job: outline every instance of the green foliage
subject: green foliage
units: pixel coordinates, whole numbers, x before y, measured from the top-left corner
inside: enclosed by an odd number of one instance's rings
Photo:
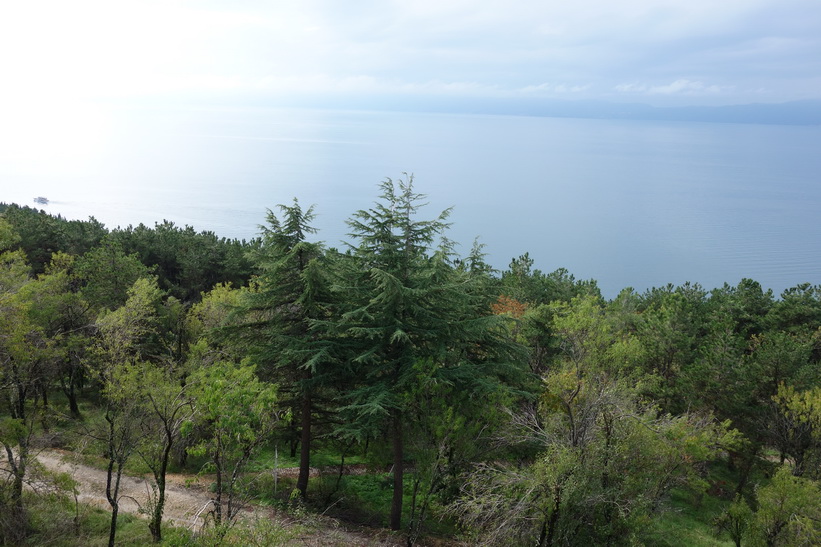
[[[142,264],[155,269],[161,287],[183,302],[197,301],[202,293],[209,290],[217,284],[229,282],[238,287],[248,280],[253,270],[245,254],[256,244],[242,241],[219,238],[211,231],[196,232],[190,225],[182,228],[167,220],[150,228],[142,224],[138,226],[113,231],[110,237],[128,254],[136,254]]]
[[[254,290],[243,291],[237,320],[241,327],[231,330],[248,341],[247,348],[266,379],[279,384],[292,409],[292,414],[300,429],[299,436],[291,435],[292,446],[299,442],[301,451],[298,490],[305,496],[308,484],[311,445],[314,434],[312,430],[315,411],[327,397],[339,376],[333,366],[337,363],[336,346],[328,329],[320,326],[333,316],[338,307],[336,297],[331,291],[333,264],[320,244],[310,242],[305,239],[316,231],[310,224],[314,217],[313,206],[304,211],[295,198],[293,206],[279,205],[282,221],[269,209],[259,249],[254,253],[260,274],[255,280]]]
[[[174,445],[179,441],[183,425],[192,419],[194,410],[188,387],[172,370],[159,368],[155,365],[143,362],[121,365],[115,369],[106,392],[107,397],[123,406],[125,400],[134,405],[134,413],[130,415],[139,434],[134,450],[151,472],[153,480],[146,510],[150,519],[149,527],[155,542],[161,541],[163,515],[166,496],[166,478]]]
[[[22,251],[8,251],[0,254],[0,400],[3,404],[3,412],[0,416],[0,443],[4,453],[2,458],[4,465],[0,487],[0,512],[7,516],[0,523],[0,537],[10,543],[19,543],[25,538],[28,520],[24,504],[23,487],[29,476],[31,445],[37,423],[45,418],[45,392],[50,375],[49,365],[54,356],[54,341],[49,337],[44,320],[50,314],[42,313],[36,304],[50,301],[50,279],[31,280],[28,275],[28,266]]]
[[[188,378],[194,386],[193,393],[198,411],[198,419],[207,424],[213,433],[213,445],[208,441],[202,443],[190,451],[209,451],[215,449],[217,444],[242,452],[248,447],[256,447],[266,440],[264,435],[270,431],[273,424],[279,419],[277,403],[277,391],[275,386],[266,385],[259,381],[254,372],[254,367],[223,362],[199,369]],[[230,447],[232,439],[238,446]]]
[[[469,529],[482,537],[484,542],[546,545],[576,543],[604,544],[640,541],[642,532],[655,515],[672,487],[685,487],[697,492],[706,487],[698,474],[699,466],[738,444],[738,434],[725,423],[716,423],[711,416],[689,413],[677,416],[659,413],[654,407],[643,402],[621,375],[631,372],[641,352],[618,332],[598,299],[588,296],[552,304],[552,328],[561,351],[554,366],[544,376],[544,391],[537,406],[522,406],[512,413],[517,428],[513,433],[513,442],[528,439],[542,450],[531,466],[481,465],[466,478],[465,494],[453,509]]]
[[[790,385],[780,384],[777,393],[773,397],[776,407],[775,418],[771,430],[783,454],[791,458],[794,464],[793,474],[818,479],[821,474],[821,386],[801,392]]]
[[[734,320],[734,331],[744,339],[748,339],[752,336],[760,334],[766,328],[765,319],[775,303],[772,290],[764,291],[760,284],[753,280],[745,278],[741,280],[735,288],[725,284],[722,288],[711,291],[710,305]]]
[[[203,294],[201,301],[192,305],[185,317],[184,329],[190,342],[187,348],[187,368],[193,368],[220,360],[231,360],[239,362],[250,353],[250,341],[239,333],[239,326],[245,320],[239,312],[247,293],[256,291],[258,286],[233,288],[228,284],[219,284],[213,289]]]
[[[752,518],[751,528],[752,544],[757,545],[778,546],[818,545],[821,541],[821,489],[816,482],[794,476],[788,467],[782,466],[778,470],[769,484],[757,490],[757,510]]]
[[[381,184],[381,200],[370,209],[358,211],[348,223],[358,244],[348,260],[343,261],[343,287],[348,307],[338,321],[335,329],[349,352],[351,369],[342,409],[344,424],[341,433],[351,438],[362,439],[388,432],[392,442],[394,479],[391,528],[400,529],[403,501],[403,471],[406,434],[417,419],[412,402],[423,396],[427,386],[446,385],[443,396],[450,397],[460,392],[464,395],[480,397],[494,392],[516,376],[515,349],[504,325],[509,319],[489,313],[487,297],[478,290],[485,286],[481,271],[453,267],[451,243],[444,237],[450,210],[446,210],[432,220],[418,220],[416,216],[424,197],[414,191],[412,176],[397,182],[388,179]]]
[[[135,254],[126,254],[118,243],[109,239],[105,239],[100,246],[95,247],[78,259],[75,268],[75,275],[82,286],[82,294],[95,310],[115,309],[124,304],[128,296],[128,291],[138,279],[150,277],[150,270],[140,262]]]
[[[794,418],[797,422],[806,424],[811,427],[816,435],[821,435],[821,387],[817,387],[813,389],[805,391],[797,391],[790,386],[780,384],[778,392],[774,398],[777,404],[783,408],[785,413]]]
[[[100,334],[96,348],[96,355],[108,365],[117,365],[149,358],[157,352],[156,341],[160,310],[163,296],[154,279],[139,278],[128,291],[128,298],[124,305],[113,311],[103,310],[96,323]]]
[[[251,522],[222,531],[213,527],[207,528],[192,538],[181,538],[185,540],[179,543],[169,542],[168,545],[178,545],[188,547],[200,546],[205,547],[216,545],[225,546],[250,547],[260,547],[293,545],[303,539],[306,534],[306,527],[299,524],[289,523],[287,526],[268,518],[258,518]]]
[[[562,385],[566,379],[552,378],[548,394],[557,389],[565,395],[548,396],[540,412],[525,419],[520,410],[517,420],[543,447],[541,455],[532,465],[521,467],[506,465],[482,465],[467,477],[464,495],[454,508],[466,527],[488,544],[506,543],[548,545],[574,543],[600,544],[641,541],[643,531],[651,520],[656,518],[669,491],[676,486],[701,491],[705,486],[698,473],[699,465],[715,457],[722,446],[732,446],[736,437],[722,425],[700,416],[670,417],[637,405],[627,389],[611,382],[589,380],[590,384],[568,393]]]
[[[98,245],[107,232],[103,225],[92,217],[87,221],[69,221],[59,216],[56,217],[26,206],[22,207],[12,204],[4,208],[3,216],[16,234],[15,245],[27,255],[33,270],[37,274],[44,272],[54,253],[61,252],[74,255],[81,255]]]
[[[270,438],[275,426],[287,415],[278,406],[277,387],[259,381],[252,366],[221,362],[194,371],[188,380],[192,385],[191,392],[196,410],[197,424],[206,431],[205,435],[188,450],[191,454],[208,456],[210,464],[205,470],[216,473],[216,487],[215,512],[217,525],[230,524],[239,510],[239,500],[235,496],[235,486],[240,475],[251,458]],[[183,434],[190,434],[195,424],[191,422],[183,427]]]
[[[21,238],[15,231],[13,226],[6,220],[4,216],[0,215],[0,252],[5,252],[11,250],[20,242]]]
[[[188,328],[194,340],[208,337],[216,330],[227,325],[231,314],[235,312],[239,305],[240,299],[244,289],[232,288],[230,284],[220,283],[211,290],[203,294],[202,299],[192,306],[187,316]]]
[[[65,547],[101,547],[108,544],[109,534],[108,528],[110,516],[105,510],[80,504],[78,513],[74,500],[60,493],[50,493],[45,495],[27,494],[27,502],[28,512],[31,517],[28,533],[25,545],[51,545]],[[143,521],[135,516],[123,515],[119,523],[117,545],[137,547],[151,543],[151,539]]]
[[[26,207],[0,206],[0,425],[0,440],[9,463],[0,492],[0,521],[16,523],[6,541],[22,542],[27,529],[35,540],[72,532],[89,544],[104,543],[80,525],[72,529],[57,508],[53,527],[38,514],[46,499],[24,495],[22,485],[32,477],[32,443],[73,439],[78,430],[97,438],[90,446],[107,457],[113,486],[127,464],[154,475],[154,524],[162,514],[161,487],[170,460],[216,472],[221,523],[198,538],[174,533],[171,542],[270,544],[292,537],[275,525],[232,529],[231,520],[244,498],[272,485],[245,472],[270,472],[272,447],[290,446],[276,464],[303,467],[296,490],[306,492],[309,466],[355,461],[384,466],[390,460],[395,474],[358,477],[324,473],[306,507],[331,504],[349,514],[397,528],[404,522],[410,544],[456,514],[477,541],[547,544],[722,544],[708,533],[715,523],[733,543],[784,545],[818,544],[817,513],[821,418],[821,288],[810,284],[795,285],[776,298],[750,278],[709,291],[696,284],[655,288],[639,294],[629,288],[607,303],[593,281],[579,281],[564,268],[545,275],[526,252],[495,278],[478,245],[462,260],[446,237],[449,209],[430,220],[418,219],[423,200],[410,178],[382,183],[378,202],[350,218],[352,245],[344,255],[309,241],[314,208],[302,209],[297,201],[269,213],[260,238],[247,244],[166,222],[109,232],[96,221],[68,221]],[[708,462],[727,457],[735,469],[719,497],[706,494]],[[148,535],[125,519],[107,524],[122,543],[145,543]],[[771,469],[773,459],[790,465],[751,490],[761,472]],[[67,401],[75,423],[55,422]],[[94,517],[101,534],[106,534],[105,517]],[[117,502],[116,487],[108,492],[113,508]]]
[[[781,299],[775,303],[767,316],[767,320],[772,330],[784,330],[790,332],[811,332],[821,327],[821,286],[805,283],[786,289],[781,295]]]
[[[515,299],[532,304],[547,304],[558,301],[569,302],[572,298],[587,295],[601,298],[601,294],[596,282],[592,280],[576,280],[574,275],[564,268],[560,268],[546,275],[538,269],[533,269],[534,260],[526,253],[521,256],[512,260],[507,271],[502,272],[500,283],[500,292]]]
[[[740,496],[736,496],[736,498],[722,514],[715,521],[716,525],[719,529],[727,532],[731,539],[737,547],[741,546],[742,540],[746,538],[750,526],[753,519],[753,512],[745,500]]]

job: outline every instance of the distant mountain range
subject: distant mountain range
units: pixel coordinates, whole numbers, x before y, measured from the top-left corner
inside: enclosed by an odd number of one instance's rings
[[[653,120],[686,121],[799,125],[821,125],[821,101],[798,101],[778,104],[751,104],[719,106],[657,107],[641,104],[578,103],[575,107],[567,105],[565,112],[572,113],[577,117]],[[545,108],[541,112],[534,110],[534,115],[560,116],[562,108]]]
[[[579,118],[653,120],[702,122],[801,125],[821,125],[821,101],[811,100],[769,104],[747,104],[723,106],[656,107],[638,103],[617,103],[598,101],[568,101],[524,99],[450,98],[406,98],[392,100],[382,98],[370,101],[356,100],[340,107],[386,110],[515,115]]]
[[[656,106],[640,103],[625,103],[589,100],[565,100],[513,97],[502,98],[422,95],[328,94],[308,94],[297,97],[273,97],[262,94],[245,95],[239,98],[230,96],[203,96],[191,103],[190,98],[183,103],[192,104],[234,106],[326,108],[348,110],[448,113],[459,114],[486,114],[572,118],[675,121],[725,123],[793,125],[821,125],[821,100],[807,100],[778,103],[757,103],[717,106]]]

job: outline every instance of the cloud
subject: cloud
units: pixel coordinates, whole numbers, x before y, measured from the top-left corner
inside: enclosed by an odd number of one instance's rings
[[[590,89],[590,85],[571,85],[563,83],[544,83],[515,87],[471,81],[446,81],[437,79],[422,81],[411,81],[398,78],[383,78],[365,75],[338,77],[327,74],[316,74],[296,77],[270,75],[253,83],[248,83],[247,87],[259,92],[267,92],[281,94],[320,94],[332,88],[336,94],[355,94],[451,96],[511,98],[520,97],[535,97],[566,96],[583,94]],[[223,84],[218,80],[215,84]]]
[[[618,3],[595,0],[567,2],[480,0],[416,0],[358,0],[349,4],[328,0],[303,0],[299,2],[147,0],[135,3],[98,0],[6,2],[0,6],[0,70],[6,83],[0,95],[24,98],[38,93],[96,97],[218,92],[242,97],[243,93],[383,93],[549,97],[643,97],[648,101],[696,100],[738,102],[754,95],[744,90],[771,90],[754,96],[759,100],[820,97],[821,43],[821,4],[814,0],[696,0],[624,0]]]
[[[673,94],[696,95],[712,95],[722,93],[725,88],[715,85],[705,85],[703,82],[684,79],[679,79],[667,85],[655,86],[649,88],[648,93],[653,94],[664,94],[668,95]]]
[[[284,76],[270,75],[248,84],[248,88],[257,92],[267,92],[279,94],[321,94],[331,90],[338,94],[390,94],[413,95],[456,95],[479,96],[492,95],[504,92],[499,86],[482,84],[477,82],[432,80],[415,82],[394,78],[385,78],[368,75],[338,76],[327,74],[313,74],[297,76]]]
[[[621,93],[646,93],[648,88],[643,84],[633,83],[627,84],[619,84],[615,86],[615,90]]]
[[[631,94],[654,95],[675,95],[698,96],[719,95],[727,92],[731,90],[729,86],[708,85],[700,81],[694,81],[682,78],[674,81],[668,84],[660,85],[651,85],[636,83],[617,84],[614,89],[620,93]]]
[[[556,95],[577,94],[582,93],[590,89],[591,85],[573,85],[562,83],[558,84],[548,83],[544,83],[536,85],[527,85],[520,89],[521,93],[528,95]]]

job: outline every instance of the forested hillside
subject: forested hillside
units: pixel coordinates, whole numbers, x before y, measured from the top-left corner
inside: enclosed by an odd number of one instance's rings
[[[271,209],[256,240],[235,241],[169,223],[110,230],[95,220],[71,221],[20,205],[0,205],[0,438],[4,451],[0,474],[0,544],[119,544],[120,482],[130,474],[144,474],[151,484],[142,540],[178,544],[247,544],[258,530],[238,521],[244,508],[254,504],[274,506],[298,519],[315,513],[334,517],[344,524],[391,529],[390,541],[406,544],[565,545],[818,545],[821,535],[821,285],[801,284],[777,296],[750,279],[708,290],[695,283],[654,288],[640,293],[626,287],[614,300],[604,300],[594,280],[577,280],[569,271],[540,272],[527,254],[512,260],[507,270],[497,273],[484,260],[480,245],[461,257],[448,237],[448,211],[428,214],[411,178],[382,182],[375,203],[351,215],[347,248],[328,249],[312,227],[314,209],[294,202]],[[73,504],[71,479],[46,472],[35,458],[45,448],[72,451],[106,472],[107,523],[93,536],[90,513]],[[195,531],[176,530],[163,521],[168,477],[171,472],[204,477],[213,496],[206,527]],[[281,478],[270,470],[291,464],[299,470]]]

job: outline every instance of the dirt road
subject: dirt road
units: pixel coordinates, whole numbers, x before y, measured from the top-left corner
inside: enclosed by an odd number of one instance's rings
[[[110,510],[110,506],[105,496],[107,472],[72,461],[71,454],[50,450],[45,450],[36,455],[37,459],[48,471],[68,473],[77,483],[80,502],[92,506]],[[203,516],[211,509],[211,497],[205,489],[198,487],[188,487],[171,477],[167,484],[164,517],[168,522],[194,530],[199,530],[203,523]],[[127,476],[123,476],[120,487],[120,511],[138,515],[140,507],[144,507],[149,499],[150,485],[145,479]]]
[[[168,475],[167,480],[164,521],[196,531],[202,527],[205,517],[212,508],[211,495],[202,484],[187,485],[186,481],[192,477],[178,475]],[[36,455],[37,460],[49,471],[67,473],[76,481],[80,503],[111,510],[105,496],[107,472],[75,461],[71,454],[53,450],[43,450]],[[334,519],[314,516],[308,526],[299,522],[300,529],[305,531],[294,541],[293,545],[341,546],[398,545],[397,538],[386,534],[366,534],[347,530]],[[120,489],[121,496],[120,511],[139,515],[139,508],[145,505],[149,497],[150,485],[144,478],[123,476]],[[285,527],[294,525],[295,521],[287,515],[265,507],[252,507],[243,512],[241,518],[248,520],[258,517],[275,520]]]

